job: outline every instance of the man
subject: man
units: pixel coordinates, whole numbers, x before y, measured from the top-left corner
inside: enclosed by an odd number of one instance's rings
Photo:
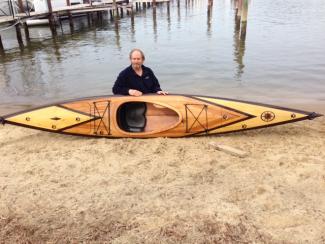
[[[160,95],[166,95],[169,93],[161,90],[160,85],[157,79],[151,69],[143,65],[145,58],[144,53],[139,49],[134,49],[130,52],[129,56],[131,63],[131,65],[122,71],[117,78],[114,85],[112,90],[114,94],[127,95],[136,96],[140,96],[147,93],[156,93]]]

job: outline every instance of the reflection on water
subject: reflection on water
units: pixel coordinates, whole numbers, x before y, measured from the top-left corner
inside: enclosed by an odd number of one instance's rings
[[[211,31],[212,15],[213,5],[213,1],[211,1],[209,0],[207,10],[207,36],[210,37],[211,37]]]
[[[129,64],[128,53],[134,47],[142,48],[146,54],[146,64],[154,70],[164,89],[177,93],[201,94],[236,98],[283,105],[288,104],[313,104],[325,107],[325,85],[323,81],[325,74],[325,45],[325,17],[321,10],[325,8],[325,2],[321,0],[314,0],[312,5],[302,0],[288,1],[250,1],[247,23],[240,20],[243,9],[237,9],[235,0],[188,0],[184,1],[174,0],[168,6],[166,3],[145,9],[143,5],[137,7],[138,11],[123,18],[110,19],[109,14],[99,17],[86,15],[74,20],[74,27],[70,27],[69,20],[62,20],[57,29],[58,35],[54,39],[48,27],[30,28],[30,40],[23,49],[19,49],[14,30],[0,32],[6,50],[6,54],[0,54],[0,111],[7,110],[8,106],[16,108],[79,97],[106,94],[111,94],[111,87],[120,71]]]
[[[235,14],[234,35],[234,59],[238,65],[235,73],[235,77],[239,82],[241,79],[241,77],[244,71],[245,66],[243,62],[243,59],[245,51],[245,44],[246,36],[247,22],[242,22],[241,19],[241,13],[242,9],[238,6],[238,3],[236,6],[237,1],[236,1],[235,5],[235,9],[234,16]]]

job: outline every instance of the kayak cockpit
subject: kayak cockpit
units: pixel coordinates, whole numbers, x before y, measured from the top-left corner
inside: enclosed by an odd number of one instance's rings
[[[116,118],[119,129],[125,132],[132,133],[151,133],[160,132],[172,128],[178,124],[180,120],[180,117],[178,113],[172,109],[164,106],[152,103],[144,102],[128,102],[121,104],[117,110]]]
[[[123,131],[132,132],[143,132],[145,128],[147,119],[145,114],[147,109],[146,104],[147,103],[141,102],[127,102],[129,103],[125,103],[120,106],[117,112],[117,121],[119,126]]]

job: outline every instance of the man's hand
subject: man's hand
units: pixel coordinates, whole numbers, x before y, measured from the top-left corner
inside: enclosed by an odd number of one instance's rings
[[[168,95],[168,92],[166,91],[157,91],[157,94],[160,95]]]
[[[142,94],[143,93],[139,91],[134,89],[131,89],[128,91],[129,95],[134,96],[141,96]]]

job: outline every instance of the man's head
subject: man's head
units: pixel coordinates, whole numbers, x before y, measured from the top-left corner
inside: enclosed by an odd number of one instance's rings
[[[131,63],[132,67],[136,69],[140,68],[144,62],[145,58],[144,53],[139,49],[134,49],[130,52],[129,56]]]

